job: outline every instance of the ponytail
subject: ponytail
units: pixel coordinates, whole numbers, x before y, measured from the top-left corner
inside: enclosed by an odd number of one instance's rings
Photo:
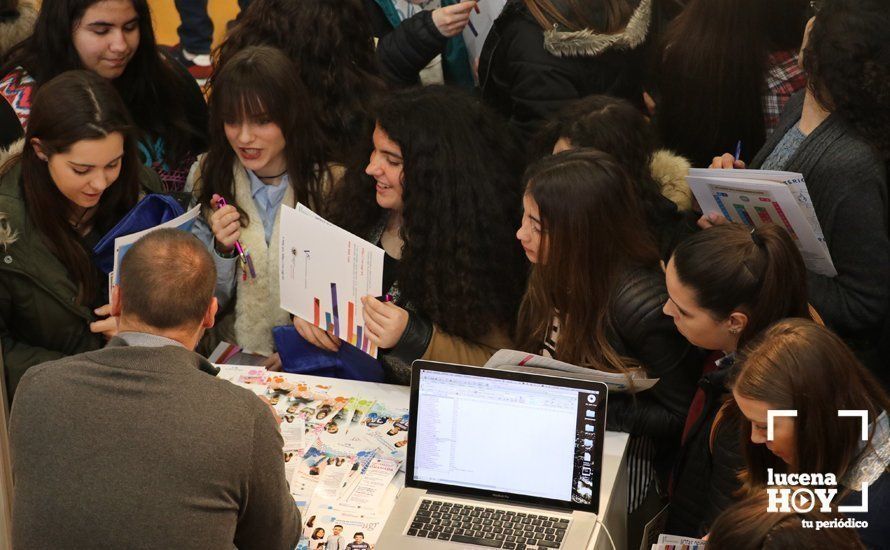
[[[806,270],[801,254],[785,229],[773,224],[765,224],[750,231],[751,240],[757,250],[758,265],[752,266],[757,272],[758,285],[754,290],[756,298],[746,304],[748,311],[748,322],[739,339],[739,346],[742,346],[774,322],[784,317],[797,317],[810,318],[809,309],[807,303]]]
[[[747,313],[748,323],[739,338],[739,346],[743,345],[773,322],[789,317],[811,318],[807,304],[806,271],[801,254],[784,228],[771,224],[765,224],[750,230],[743,225],[727,224],[694,234],[678,245],[672,257],[673,265],[681,282],[695,291],[697,303],[718,318],[727,318],[734,310]]]

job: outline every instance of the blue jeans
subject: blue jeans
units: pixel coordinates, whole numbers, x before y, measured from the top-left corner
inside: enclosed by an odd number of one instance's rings
[[[207,11],[208,0],[175,0],[175,6],[181,19],[181,23],[177,30],[182,48],[193,54],[210,54],[214,27],[212,20]],[[242,11],[247,8],[250,0],[238,0],[239,7]]]

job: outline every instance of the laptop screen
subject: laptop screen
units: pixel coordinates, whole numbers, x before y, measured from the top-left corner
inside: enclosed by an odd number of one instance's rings
[[[523,502],[546,504],[595,512],[598,507],[606,397],[606,386],[597,383],[486,369],[427,363],[416,370],[412,385],[412,433],[409,438],[409,480],[411,485]]]

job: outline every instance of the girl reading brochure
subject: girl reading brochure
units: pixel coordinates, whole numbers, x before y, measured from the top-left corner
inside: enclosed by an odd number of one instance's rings
[[[109,336],[116,332],[115,318],[96,319],[102,313],[108,316],[107,278],[91,260],[91,249],[138,201],[141,185],[158,192],[161,185],[154,173],[140,165],[132,121],[120,97],[108,81],[88,71],[68,71],[40,87],[34,100],[24,148],[20,155],[4,163],[0,180],[0,304],[0,336],[10,397],[24,372],[32,365],[103,347],[102,333]]]
[[[629,432],[633,436],[629,445],[630,463],[629,525],[641,535],[641,528],[660,507],[656,487],[656,470],[664,477],[678,441],[700,366],[698,355],[661,311],[667,297],[657,246],[647,226],[635,185],[610,155],[590,149],[578,149],[544,158],[527,171],[523,222],[516,235],[533,265],[529,283],[520,310],[517,331],[517,349],[548,355],[567,363],[613,372],[644,369],[649,376],[661,379],[653,388],[633,396],[615,393],[609,396],[607,429]]]

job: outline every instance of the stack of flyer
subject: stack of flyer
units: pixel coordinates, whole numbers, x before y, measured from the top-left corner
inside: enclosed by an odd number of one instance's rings
[[[784,227],[800,250],[807,268],[812,272],[831,277],[837,275],[820,225],[815,212],[803,175],[799,173],[761,170],[717,169],[691,169],[687,181],[704,214],[719,213],[732,223],[741,223],[752,228],[768,222]]]
[[[298,375],[281,376],[256,367],[219,365],[221,377],[248,388],[267,399],[280,416],[286,476],[290,483],[291,492],[305,525],[297,550],[322,550],[331,538],[342,537],[339,548],[347,548],[351,544],[372,546],[376,541],[394,504],[399,485],[392,483],[402,469],[406,457],[409,419],[408,409],[394,408],[372,398],[342,394],[332,386],[299,381]]]

